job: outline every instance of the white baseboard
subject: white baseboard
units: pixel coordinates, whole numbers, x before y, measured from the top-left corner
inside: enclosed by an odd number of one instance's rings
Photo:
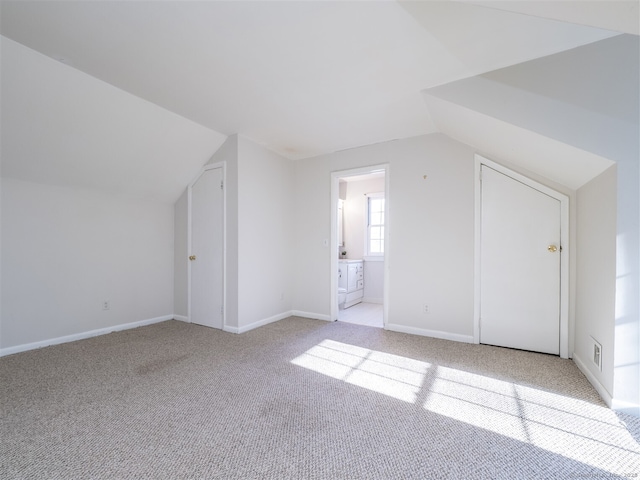
[[[287,311],[252,323],[248,325],[239,327],[225,326],[223,327],[223,331],[239,334],[249,331],[254,329],[289,317],[293,315],[292,311]]]
[[[611,408],[616,411],[617,411],[638,417],[640,417],[640,405],[622,401],[613,398]]]
[[[613,401],[612,396],[589,369],[579,356],[574,351],[572,359],[578,368],[585,376],[595,389],[608,407],[612,408]]]
[[[75,334],[45,340],[11,347],[0,349],[0,357],[13,354],[36,349],[59,344],[66,343],[124,330],[135,328],[165,321],[174,319],[176,315],[166,315],[145,320],[124,324],[117,325]]]
[[[173,319],[185,322],[189,322],[189,320],[187,316],[185,316],[174,314],[173,317]]]
[[[431,330],[414,327],[412,327],[396,324],[387,324],[384,329],[398,332],[430,337],[466,343],[474,343],[474,339],[472,335],[464,335],[441,331]]]
[[[326,321],[332,321],[330,315],[321,314],[317,313],[307,312],[297,310],[293,310],[291,315],[305,318],[321,320]]]

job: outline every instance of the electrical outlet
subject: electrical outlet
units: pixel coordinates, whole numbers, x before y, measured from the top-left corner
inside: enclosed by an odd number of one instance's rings
[[[110,308],[110,302],[107,300],[105,300],[102,305],[102,309],[105,310],[109,310]]]
[[[429,314],[430,312],[429,305],[427,304],[423,304],[422,309],[422,313],[425,314]]]
[[[601,344],[594,339],[592,338],[593,345],[592,350],[592,355],[593,353],[592,359],[593,363],[597,366],[600,371],[602,371],[602,348]]]

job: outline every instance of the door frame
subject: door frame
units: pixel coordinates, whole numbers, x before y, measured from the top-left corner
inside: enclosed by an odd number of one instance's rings
[[[227,189],[226,170],[226,162],[216,162],[218,163],[208,164],[201,168],[196,177],[189,184],[187,188],[187,292],[187,321],[191,324],[192,281],[191,262],[188,258],[192,253],[192,189],[195,184],[205,172],[218,168],[222,168],[223,196],[223,203],[222,207],[223,211],[223,233],[223,247],[222,251],[223,259],[222,266],[223,264],[222,280],[223,284],[222,303],[223,307],[222,314],[223,321],[222,330],[225,330],[227,326],[226,315],[227,310],[226,306],[227,290],[227,237],[226,233],[227,229],[227,198],[226,193]]]
[[[560,358],[569,358],[569,261],[570,253],[569,230],[569,197],[538,182],[476,153],[474,157],[475,165],[475,208],[474,249],[474,325],[473,329],[474,343],[480,344],[481,275],[481,217],[482,211],[481,206],[481,166],[485,165],[515,180],[558,200],[560,204],[560,215],[561,219],[560,234],[560,244],[562,248],[560,262]]]
[[[331,172],[331,217],[330,240],[330,253],[331,257],[330,266],[330,285],[331,290],[330,313],[330,321],[338,321],[338,281],[337,277],[338,267],[338,241],[337,214],[339,194],[339,178],[367,174],[382,171],[385,173],[385,202],[384,247],[383,304],[383,328],[386,328],[388,317],[389,281],[389,257],[390,235],[390,218],[389,214],[390,198],[390,174],[389,163],[381,164]]]

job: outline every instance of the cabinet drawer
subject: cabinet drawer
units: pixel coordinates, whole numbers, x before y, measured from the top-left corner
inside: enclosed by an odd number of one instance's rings
[[[362,280],[358,280],[357,284],[357,288],[360,289],[362,289],[364,286],[364,281]]]
[[[358,272],[357,277],[358,280],[362,280],[363,278],[363,272]]]
[[[363,272],[363,263],[358,263],[357,266],[357,271],[359,272]]]

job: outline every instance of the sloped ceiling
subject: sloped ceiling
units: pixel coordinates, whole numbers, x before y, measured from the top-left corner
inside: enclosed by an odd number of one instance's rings
[[[421,91],[607,39],[629,30],[625,8],[605,16],[587,15],[583,7],[564,8],[559,19],[556,10],[539,2],[522,1],[519,8],[487,6],[487,2],[441,1],[408,2],[402,1],[351,2],[303,1],[283,2],[261,1],[134,1],[1,1],[0,33],[11,40],[52,59],[37,78],[22,82],[18,76],[31,74],[2,55],[3,87],[2,172],[19,172],[24,176],[55,178],[58,170],[67,179],[75,175],[78,183],[105,182],[107,187],[126,188],[153,183],[166,187],[166,177],[192,179],[205,149],[211,156],[223,136],[239,133],[290,159],[299,159],[348,148],[434,132],[445,123],[434,117],[423,100]],[[66,81],[57,75],[82,75],[82,83],[94,81],[147,102],[135,125],[148,124],[148,117],[166,118],[172,113],[185,131],[172,137],[166,125],[142,137],[131,136],[136,108],[130,98],[109,109],[99,100],[92,101],[70,88],[58,93],[54,84]],[[130,177],[130,186],[118,184],[134,170],[146,171],[159,151],[173,153],[163,162],[163,179]],[[94,147],[104,155],[79,153],[68,139],[82,118],[91,119],[82,138],[87,149]],[[49,100],[36,101],[41,89],[59,97],[49,110],[63,113],[58,121],[44,111]],[[32,123],[47,135],[31,141]],[[40,159],[52,145],[60,150],[49,154],[46,168]],[[100,136],[107,124],[112,130],[109,142]],[[7,68],[16,72],[12,81],[4,81]],[[19,102],[27,102],[33,109],[20,109]],[[133,138],[145,139],[146,149]]]
[[[1,119],[2,133],[2,175],[33,182],[84,188],[95,188],[157,201],[174,202],[201,167],[224,141],[225,136],[55,61],[8,39],[2,39],[0,45],[2,57],[1,87],[2,97]]]
[[[3,35],[54,58],[60,58],[80,70],[225,135],[240,133],[291,159],[435,131],[419,93],[423,89],[504,67],[610,37],[616,32],[454,2],[327,2],[323,1],[265,2],[228,1],[224,2],[113,2],[3,1],[1,27]]]
[[[425,90],[425,99],[438,128],[449,136],[503,159],[510,159],[555,181],[576,189],[606,169],[615,161],[637,161],[640,136],[640,40],[638,36],[625,34],[568,51]]]

